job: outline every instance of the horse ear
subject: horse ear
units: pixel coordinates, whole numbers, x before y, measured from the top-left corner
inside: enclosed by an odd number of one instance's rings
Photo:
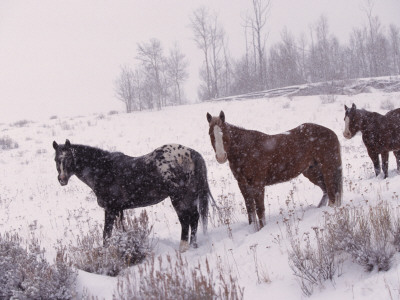
[[[67,148],[71,147],[71,144],[69,140],[67,138],[65,144],[65,145]]]
[[[223,111],[221,111],[219,115],[219,117],[224,124],[225,121],[225,116]]]
[[[346,112],[348,109],[348,108],[345,104],[344,107]]]
[[[352,105],[352,109],[355,110],[356,109],[356,105],[353,103]]]
[[[54,142],[53,140],[53,147],[56,151],[58,149],[58,145],[55,140]]]
[[[212,118],[212,117],[207,111],[207,119],[209,123],[211,122]]]

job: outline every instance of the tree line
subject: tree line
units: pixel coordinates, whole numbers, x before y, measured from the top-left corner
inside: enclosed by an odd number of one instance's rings
[[[203,7],[196,9],[189,18],[194,42],[202,54],[203,62],[200,71],[200,84],[198,88],[199,100],[206,100],[285,86],[324,81],[341,80],[356,78],[395,75],[400,74],[400,28],[392,24],[387,27],[383,26],[378,16],[374,15],[374,0],[366,0],[363,9],[368,23],[358,28],[353,28],[347,43],[340,43],[337,37],[329,31],[329,23],[327,17],[323,15],[314,23],[309,26],[307,32],[296,37],[285,28],[281,33],[280,40],[276,43],[267,45],[268,29],[267,22],[271,12],[271,0],[252,0],[252,10],[243,20],[242,24],[245,47],[245,52],[240,58],[231,58],[227,36],[216,14]],[[139,66],[133,70],[127,66],[122,66],[120,75],[116,82],[117,97],[126,103],[127,111],[160,108],[167,105],[181,104],[185,102],[182,87],[188,77],[186,56],[176,46],[170,51],[168,56],[164,56],[160,42],[153,38],[149,43],[137,44]]]
[[[115,81],[115,90],[117,98],[124,102],[127,112],[138,111],[149,109],[160,109],[166,106],[183,104],[184,100],[182,85],[188,77],[187,67],[188,63],[184,55],[176,44],[169,52],[167,56],[164,53],[161,43],[158,39],[152,39],[148,42],[138,44],[136,60],[139,62],[134,69],[129,65],[122,66],[119,76]]]

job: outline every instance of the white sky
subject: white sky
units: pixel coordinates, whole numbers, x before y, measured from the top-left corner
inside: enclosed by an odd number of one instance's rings
[[[189,60],[191,77],[186,87],[186,93],[192,101],[196,101],[197,73],[202,60],[201,52],[195,47],[189,25],[189,17],[196,8],[203,5],[218,13],[219,18],[227,34],[232,55],[237,56],[243,52],[244,43],[243,39],[242,18],[251,8],[251,0],[134,0],[128,1],[82,0],[76,1],[41,0],[34,1],[0,0],[0,123],[12,120],[31,119],[53,115],[83,115],[92,112],[106,112],[113,109],[121,109],[123,104],[115,99],[113,82],[119,73],[120,65],[127,63],[133,64],[138,42],[148,42],[152,37],[161,40],[165,53],[176,41]],[[271,13],[268,24],[269,32],[269,42],[276,41],[284,27],[296,35],[309,30],[309,25],[315,22],[322,13],[328,17],[330,30],[343,41],[347,41],[351,28],[365,24],[365,14],[360,10],[363,0],[273,0]],[[400,0],[375,0],[375,12],[380,18],[383,25],[393,23],[400,27]]]

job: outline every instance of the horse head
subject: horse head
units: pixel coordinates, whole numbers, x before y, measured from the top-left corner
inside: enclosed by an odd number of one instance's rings
[[[345,119],[344,117],[345,124],[345,128],[343,134],[345,138],[350,139],[360,130],[360,117],[357,111],[356,105],[353,103],[351,108],[347,107],[346,105],[344,106],[345,110]]]
[[[56,166],[58,173],[58,180],[62,186],[67,185],[70,177],[74,174],[75,164],[75,160],[73,156],[73,152],[70,141],[67,139],[64,145],[60,145],[53,141],[53,147],[56,151],[55,158]]]
[[[212,146],[216,154],[216,159],[221,165],[227,161],[227,151],[229,151],[229,136],[227,126],[225,122],[225,116],[223,111],[221,111],[218,117],[213,117],[207,112],[207,119],[209,123],[209,133],[211,141]]]

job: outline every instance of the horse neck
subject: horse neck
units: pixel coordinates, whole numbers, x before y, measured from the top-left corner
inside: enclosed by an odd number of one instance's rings
[[[101,169],[104,164],[104,157],[109,153],[103,150],[91,147],[82,145],[73,145],[72,150],[74,158],[75,166],[75,172],[78,177],[81,178],[83,174],[83,170],[88,171],[96,169]]]
[[[237,152],[242,152],[243,150],[243,146],[246,146],[246,142],[244,137],[245,137],[247,133],[245,132],[248,130],[233,125],[227,124],[226,123],[227,129],[226,133],[227,132],[229,139],[229,144],[228,142],[229,151],[227,152],[231,152],[231,154],[231,155]],[[227,153],[229,159],[230,153]]]
[[[375,124],[377,122],[382,121],[383,116],[378,113],[365,110],[359,110],[360,120],[359,127],[361,132],[363,132],[369,128],[371,124]]]

